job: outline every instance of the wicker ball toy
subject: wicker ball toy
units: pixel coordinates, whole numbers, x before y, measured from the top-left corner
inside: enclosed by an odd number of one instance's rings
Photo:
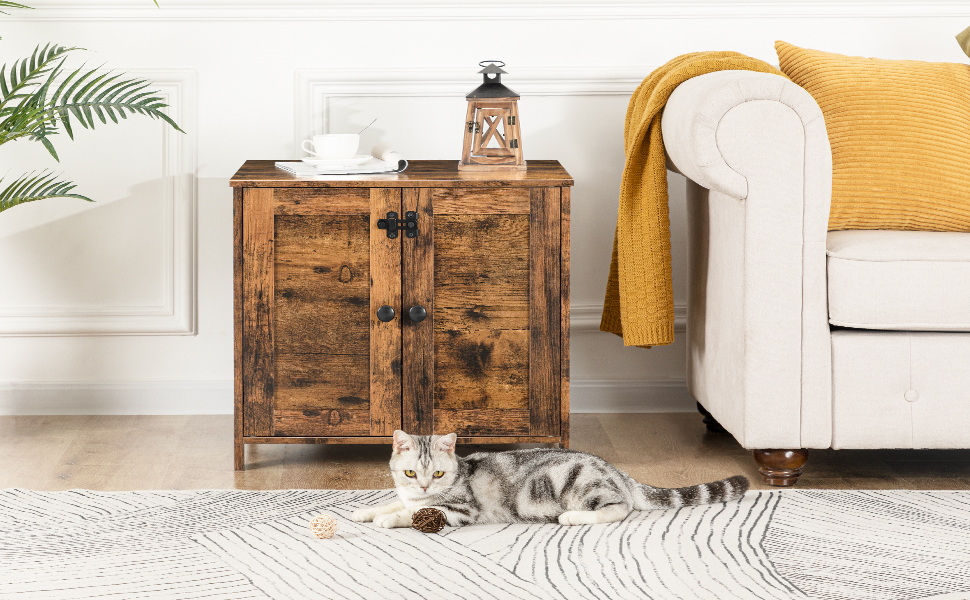
[[[336,519],[331,516],[325,514],[321,514],[312,518],[310,522],[310,529],[314,536],[321,539],[327,539],[333,537],[337,529],[338,523]]]
[[[445,515],[442,511],[434,508],[422,508],[414,513],[412,520],[412,527],[424,533],[436,533],[442,530],[446,523]]]

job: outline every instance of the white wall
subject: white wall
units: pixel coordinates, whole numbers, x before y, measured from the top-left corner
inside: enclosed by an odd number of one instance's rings
[[[24,170],[50,168],[65,171],[96,204],[54,199],[0,213],[0,413],[163,413],[230,412],[232,367],[231,196],[227,180],[245,159],[296,158],[298,141],[310,133],[352,131],[379,117],[365,136],[364,147],[382,138],[415,160],[459,157],[465,93],[477,85],[478,60],[506,60],[508,85],[521,93],[520,110],[526,159],[558,158],[576,178],[572,211],[573,403],[577,410],[643,410],[692,409],[686,391],[682,317],[678,343],[662,349],[624,349],[620,340],[597,330],[615,222],[618,186],[623,163],[622,128],[628,97],[644,75],[676,55],[699,50],[732,49],[775,63],[775,39],[824,50],[877,57],[967,62],[952,36],[970,24],[970,4],[963,2],[756,2],[712,1],[591,3],[587,0],[488,3],[435,0],[368,2],[217,0],[160,0],[160,10],[148,0],[25,0],[38,9],[0,18],[0,60],[9,63],[47,41],[88,48],[83,59],[154,79],[188,134],[183,136],[142,117],[56,141],[62,160],[58,166],[39,145],[20,142],[0,147],[0,172],[8,180]],[[675,295],[679,316],[684,314],[684,182],[679,176],[670,176]]]

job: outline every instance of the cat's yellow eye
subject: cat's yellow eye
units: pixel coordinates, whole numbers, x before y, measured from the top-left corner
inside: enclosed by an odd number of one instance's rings
[[[416,474],[414,470],[405,470],[404,472],[407,477],[412,478],[416,477]]]
[[[442,471],[438,470],[440,471],[435,471],[433,475],[435,478],[439,478],[443,476],[444,475],[444,471]]]

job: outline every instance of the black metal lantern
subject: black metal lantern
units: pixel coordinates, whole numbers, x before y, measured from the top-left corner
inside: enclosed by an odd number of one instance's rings
[[[463,152],[459,170],[494,170],[525,169],[526,165],[523,159],[517,101],[520,95],[501,83],[501,74],[507,74],[502,68],[506,64],[501,61],[484,61],[478,64],[484,68],[479,73],[483,74],[483,84],[465,96],[468,102],[465,126]]]

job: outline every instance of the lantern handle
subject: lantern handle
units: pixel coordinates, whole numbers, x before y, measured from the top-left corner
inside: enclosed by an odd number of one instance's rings
[[[495,60],[486,60],[481,62],[480,61],[479,66],[484,68],[485,67],[489,65],[485,64],[486,63],[490,63],[499,67],[500,68],[501,68],[507,65],[503,62],[505,61]],[[501,63],[499,64],[496,63]]]

